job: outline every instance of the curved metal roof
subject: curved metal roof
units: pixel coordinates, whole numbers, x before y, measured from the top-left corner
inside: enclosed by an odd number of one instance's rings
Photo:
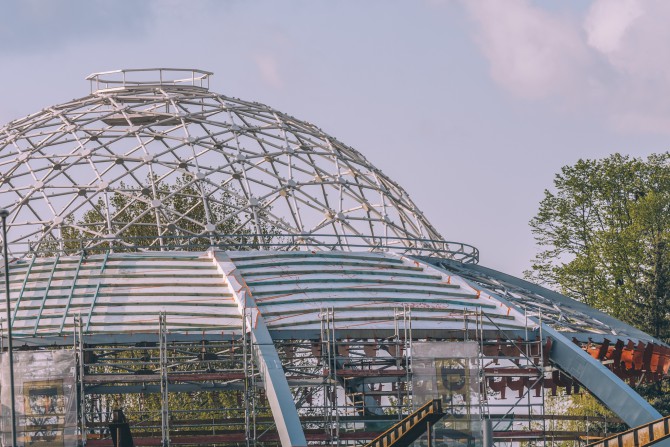
[[[64,336],[72,334],[74,317],[81,315],[85,333],[155,332],[158,312],[166,312],[170,330],[192,333],[238,331],[242,329],[241,318],[227,276],[218,270],[210,252],[156,252],[143,254],[117,253],[86,256],[38,257],[13,263],[11,269],[11,297],[14,303],[14,334],[18,337]],[[226,253],[254,296],[270,330],[318,330],[321,324],[320,314],[327,309],[335,311],[337,328],[363,330],[394,329],[394,311],[405,306],[412,310],[412,324],[415,329],[463,329],[463,312],[480,308],[496,324],[502,327],[520,329],[526,326],[521,314],[468,286],[456,277],[450,277],[430,266],[398,255],[377,253],[247,251]]]
[[[542,314],[556,329],[577,334],[629,336],[636,339],[652,339],[646,334],[560,295],[507,276],[464,265],[478,262],[478,251],[473,247],[444,241],[402,189],[355,151],[314,126],[264,105],[209,92],[209,71],[152,68],[91,74],[91,94],[9,123],[0,130],[0,193],[4,200],[15,200],[10,207],[8,247],[18,256],[33,249],[33,254],[12,264],[12,299],[17,300],[12,321],[18,337],[61,336],[70,334],[74,317],[81,316],[86,332],[103,334],[153,331],[152,323],[159,310],[167,313],[172,329],[183,333],[239,331],[242,323],[228,276],[206,252],[180,252],[186,244],[230,250],[245,245],[254,251],[229,251],[230,263],[244,281],[272,331],[281,332],[318,330],[324,311],[336,311],[335,325],[346,331],[385,331],[397,327],[398,309],[411,309],[413,329],[462,331],[473,317],[491,328],[517,330],[538,327],[529,316]],[[421,260],[407,256],[423,254],[440,256]],[[67,236],[80,239],[68,247]],[[144,253],[123,253],[143,247]],[[462,261],[449,264],[445,257]]]
[[[259,251],[215,252],[227,256],[236,275],[241,277],[270,330],[279,338],[302,332],[318,332],[325,312],[332,311],[337,330],[357,334],[381,334],[396,329],[400,312],[411,312],[411,327],[425,336],[463,332],[467,327],[474,328],[477,320],[481,329],[495,331],[532,331],[539,326],[532,318],[542,313],[544,322],[580,338],[612,335],[653,341],[653,338],[566,297],[556,304],[555,292],[540,288],[532,292],[519,287],[501,295],[501,279],[455,268],[461,264],[443,265],[438,258],[428,261],[392,253],[359,253],[335,251],[297,251],[293,252]],[[72,335],[74,317],[80,315],[85,333],[100,334],[156,332],[158,314],[165,311],[170,331],[188,334],[239,332],[243,326],[229,272],[222,271],[211,251],[202,252],[110,253],[106,254],[24,259],[12,263],[10,280],[15,337],[59,337]],[[0,299],[0,312],[5,301]],[[529,305],[530,297],[537,305]]]

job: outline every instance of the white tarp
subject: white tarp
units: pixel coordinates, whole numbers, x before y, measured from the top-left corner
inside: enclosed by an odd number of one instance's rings
[[[17,438],[18,446],[33,447],[76,447],[77,413],[77,397],[75,374],[75,355],[73,350],[42,350],[38,351],[18,351],[14,354],[15,409],[17,428]],[[1,357],[0,393],[2,432],[3,445],[11,445],[11,424],[8,356],[5,352]]]
[[[435,427],[436,440],[452,446],[466,445],[470,447],[482,446],[482,429],[480,405],[481,391],[479,357],[479,345],[475,342],[417,342],[412,345],[412,372],[413,402],[415,409],[432,399],[440,399],[445,416]]]

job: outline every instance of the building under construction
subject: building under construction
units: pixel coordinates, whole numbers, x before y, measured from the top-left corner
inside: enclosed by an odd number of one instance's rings
[[[90,75],[90,94],[14,121],[0,128],[0,204],[8,209],[6,245],[9,251],[10,321],[3,320],[1,392],[3,445],[11,445],[11,389],[13,385],[18,446],[353,446],[371,443],[388,447],[418,443],[455,446],[542,444],[607,436],[609,422],[636,427],[663,417],[627,385],[660,380],[670,368],[670,347],[635,328],[555,292],[479,265],[476,247],[443,239],[402,189],[355,150],[312,125],[264,105],[217,94],[209,90],[210,73],[201,70],[155,69],[115,71]],[[565,404],[547,405],[554,397],[579,393],[586,389],[617,416],[595,418],[582,429],[568,429]],[[7,348],[8,325],[12,327],[14,384],[11,380]]]

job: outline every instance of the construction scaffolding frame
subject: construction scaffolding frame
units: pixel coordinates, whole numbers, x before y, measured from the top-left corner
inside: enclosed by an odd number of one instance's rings
[[[550,364],[545,353],[550,347],[539,334],[529,334],[524,340],[500,327],[498,340],[483,337],[483,326],[493,323],[480,311],[464,313],[462,339],[414,338],[412,330],[412,307],[406,305],[393,309],[393,332],[386,337],[354,338],[337,325],[337,313],[332,307],[321,310],[321,329],[317,339],[276,339],[275,343],[309,444],[348,447],[369,441],[414,410],[418,404],[413,400],[412,355],[414,342],[445,343],[468,341],[478,344],[481,385],[478,409],[471,414],[482,422],[490,419],[492,426],[491,436],[496,445],[512,445],[522,440],[534,444],[577,439],[580,434],[548,429],[546,421],[567,420],[567,416],[547,415],[544,408],[545,390],[563,387],[573,393],[578,385]],[[166,315],[159,313],[153,342],[145,333],[140,341],[110,344],[88,343],[82,316],[76,316],[73,348],[76,361],[75,375],[79,397],[77,408],[78,436],[81,444],[93,447],[106,445],[110,436],[109,428],[114,410],[122,409],[128,420],[137,445],[203,445],[279,446],[279,441],[254,356],[255,347],[247,331],[197,338],[168,332]],[[433,439],[447,436],[435,428]],[[511,391],[519,393],[512,398],[506,394]]]

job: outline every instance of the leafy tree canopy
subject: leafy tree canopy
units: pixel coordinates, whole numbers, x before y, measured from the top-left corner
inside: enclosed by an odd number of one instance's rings
[[[228,189],[216,195],[205,186],[194,183],[189,177],[181,177],[171,184],[148,179],[146,185],[154,185],[153,192],[148,186],[139,190],[123,184],[108,197],[102,197],[77,220],[69,219],[61,229],[61,238],[49,239],[39,247],[42,251],[56,251],[75,252],[85,247],[91,252],[112,248],[116,251],[133,251],[139,248],[156,249],[160,248],[188,250],[200,250],[214,244],[223,244],[232,249],[244,250],[256,247],[261,247],[281,242],[275,226],[266,223],[266,210],[257,210],[244,213],[240,212],[245,206],[234,189]],[[159,197],[162,206],[158,208],[152,206],[151,196]],[[212,222],[212,228],[207,230],[203,227],[206,222]],[[118,236],[108,238],[109,234]]]
[[[555,178],[553,191],[546,189],[537,214],[530,222],[536,241],[541,248],[526,276],[530,279],[547,285],[565,294],[606,312],[665,341],[670,341],[670,197],[670,153],[650,155],[646,160],[617,154],[598,160],[579,160],[574,166],[565,166]]]

